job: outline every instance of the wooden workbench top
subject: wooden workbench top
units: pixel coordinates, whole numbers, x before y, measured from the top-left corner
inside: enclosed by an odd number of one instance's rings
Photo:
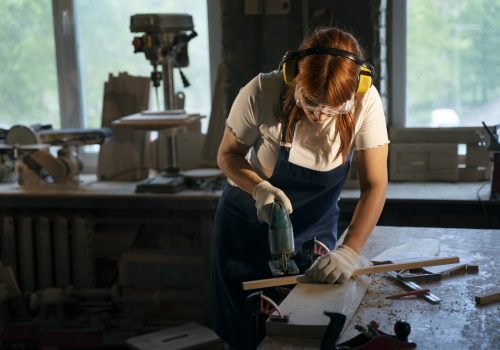
[[[62,196],[67,197],[113,197],[117,198],[136,197],[150,198],[161,197],[170,197],[212,199],[220,196],[221,191],[185,191],[175,194],[143,193],[135,194],[135,188],[138,182],[108,182],[96,181],[95,175],[81,175],[81,186],[72,188],[53,186],[44,186],[37,189],[27,189],[15,183],[0,183],[0,199],[4,197],[35,197],[39,196],[52,197]],[[460,183],[401,183],[389,182],[387,193],[387,201],[430,201],[437,202],[441,201],[452,202],[489,202],[489,185],[484,182]],[[357,200],[360,193],[359,189],[344,188],[341,194],[341,201]]]
[[[42,186],[34,189],[26,188],[16,183],[8,183],[0,184],[0,208],[7,207],[36,208],[40,207],[47,208],[99,208],[103,209],[130,208],[167,208],[171,207],[180,208],[184,207],[189,208],[195,207],[200,208],[215,209],[220,195],[220,191],[208,190],[184,190],[177,193],[135,193],[137,182],[118,182],[96,181],[95,176],[83,175],[80,179],[80,185],[76,187],[53,185]]]
[[[396,182],[389,182],[387,190],[387,198],[391,200],[410,201],[444,201],[446,202],[461,201],[475,202],[480,201],[489,201],[490,193],[490,184],[486,182]],[[359,189],[345,188],[342,192],[342,198],[346,199],[359,198],[360,193]]]
[[[500,303],[477,307],[473,297],[500,289],[500,259],[499,255],[500,239],[500,230],[487,230],[440,228],[390,227],[377,227],[366,244],[363,255],[372,258],[389,248],[409,243],[418,243],[425,239],[439,240],[440,246],[439,256],[459,256],[462,262],[479,265],[479,273],[443,278],[440,282],[419,283],[422,287],[427,288],[442,299],[441,304],[431,304],[420,298],[393,300],[385,299],[385,296],[406,291],[402,286],[382,275],[375,275],[371,284],[359,307],[343,335],[342,340],[350,339],[357,334],[354,324],[366,325],[372,320],[378,321],[381,331],[393,334],[393,324],[400,319],[408,321],[413,329],[409,339],[417,343],[419,349],[500,349]],[[273,337],[268,336],[258,348],[262,350],[277,349],[319,349],[320,340]]]

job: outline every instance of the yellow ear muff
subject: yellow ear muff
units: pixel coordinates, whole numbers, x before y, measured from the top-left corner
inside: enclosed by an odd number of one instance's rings
[[[364,94],[365,93],[369,90],[372,84],[372,71],[366,67],[362,66],[361,67],[358,79],[358,85],[356,93]]]
[[[284,80],[287,85],[292,85],[295,78],[298,73],[298,60],[309,55],[324,54],[343,57],[353,61],[360,65],[360,72],[358,76],[358,85],[355,93],[366,93],[372,85],[374,70],[373,66],[367,62],[347,51],[339,49],[333,48],[314,47],[297,51],[287,51],[280,62],[279,69],[283,71],[283,76]]]
[[[297,74],[297,59],[295,58],[290,58],[283,63],[283,75],[285,82],[287,85],[291,85]]]

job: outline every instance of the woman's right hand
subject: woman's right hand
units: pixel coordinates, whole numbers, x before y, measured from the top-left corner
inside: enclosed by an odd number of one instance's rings
[[[257,214],[259,221],[267,223],[269,225],[271,220],[272,204],[275,202],[280,202],[284,205],[290,215],[293,211],[291,202],[284,192],[280,189],[272,185],[267,181],[262,181],[256,185],[252,193],[252,195],[256,202]]]

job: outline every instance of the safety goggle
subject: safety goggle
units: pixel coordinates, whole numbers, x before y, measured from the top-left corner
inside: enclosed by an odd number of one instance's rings
[[[320,115],[325,115],[331,117],[342,114],[346,114],[352,110],[354,106],[355,95],[353,94],[351,98],[340,105],[335,107],[330,106],[318,103],[315,101],[304,97],[302,93],[301,89],[296,89],[294,97],[296,102],[296,105],[302,109],[306,112],[313,113],[316,118],[320,118]]]

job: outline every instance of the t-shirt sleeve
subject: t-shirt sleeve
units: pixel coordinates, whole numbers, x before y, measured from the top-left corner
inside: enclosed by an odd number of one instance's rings
[[[386,121],[382,103],[380,96],[376,88],[372,86],[362,102],[361,110],[358,121],[361,123],[356,133],[355,146],[356,150],[362,150],[371,148],[375,148],[382,145],[390,143],[388,136]]]
[[[226,120],[226,126],[235,136],[238,141],[249,146],[253,145],[259,136],[259,123],[257,119],[260,114],[259,111],[260,107],[259,98],[259,78],[255,77],[251,81],[241,88],[232,105],[227,119]]]

